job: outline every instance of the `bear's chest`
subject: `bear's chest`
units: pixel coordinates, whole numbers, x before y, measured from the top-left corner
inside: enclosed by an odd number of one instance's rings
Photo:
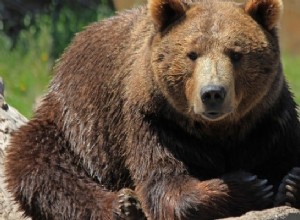
[[[279,167],[284,167],[283,170],[289,169],[289,161],[295,160],[295,156],[286,151],[282,151],[283,148],[280,147],[280,143],[273,144],[267,139],[246,139],[243,141],[237,141],[233,139],[221,140],[216,140],[212,141],[208,139],[200,140],[192,137],[184,139],[184,138],[177,139],[172,146],[168,146],[174,155],[185,164],[191,175],[201,179],[207,179],[219,177],[225,174],[241,170],[260,174],[261,176],[265,176],[273,172],[275,167],[278,173],[280,172]]]

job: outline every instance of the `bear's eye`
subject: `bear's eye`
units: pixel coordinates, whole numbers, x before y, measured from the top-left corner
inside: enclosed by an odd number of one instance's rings
[[[243,56],[243,54],[239,52],[231,51],[229,54],[229,56],[232,62],[236,63],[237,62],[241,60]]]
[[[187,56],[190,60],[194,61],[198,58],[198,54],[195,52],[189,52],[187,55]]]

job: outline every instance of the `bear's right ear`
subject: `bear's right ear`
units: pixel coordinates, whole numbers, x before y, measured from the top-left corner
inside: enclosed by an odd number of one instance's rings
[[[245,10],[253,19],[269,31],[270,31],[275,28],[278,24],[283,10],[283,5],[282,0],[248,0],[248,1],[245,6]]]
[[[185,13],[187,9],[187,5],[182,2],[184,1],[180,0],[148,0],[148,9],[155,25],[161,32],[163,30],[175,21],[185,15]]]

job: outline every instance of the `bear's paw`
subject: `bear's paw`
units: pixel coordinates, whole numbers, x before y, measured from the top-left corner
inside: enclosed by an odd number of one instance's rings
[[[119,191],[117,201],[114,202],[113,207],[114,220],[146,220],[146,218],[142,209],[141,204],[139,201],[135,192],[130,189],[125,188]]]
[[[300,169],[299,167],[295,167],[284,177],[278,189],[278,191],[275,198],[275,206],[280,206],[284,205],[293,207],[300,208]]]

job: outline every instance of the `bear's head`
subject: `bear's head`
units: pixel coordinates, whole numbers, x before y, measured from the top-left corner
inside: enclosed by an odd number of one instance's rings
[[[179,112],[198,121],[204,121],[210,123],[227,120],[237,121],[256,108],[262,108],[272,105],[277,98],[284,81],[281,67],[277,33],[277,28],[282,9],[282,0],[249,0],[244,4],[227,1],[215,0],[149,0],[148,9],[155,27],[156,33],[152,40],[151,53],[151,63],[155,81],[162,93],[173,107]]]

